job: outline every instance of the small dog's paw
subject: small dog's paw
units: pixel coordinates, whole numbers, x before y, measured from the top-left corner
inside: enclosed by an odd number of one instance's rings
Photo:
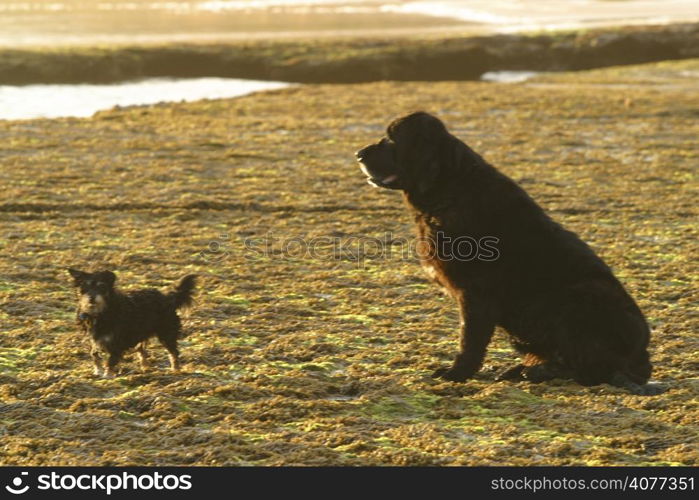
[[[94,376],[101,377],[103,374],[102,370],[101,370],[98,368],[94,368],[93,373]]]
[[[432,374],[432,378],[439,378],[450,381],[457,382],[461,382],[465,381],[468,377],[467,373],[462,370],[452,367],[450,368],[442,368],[438,369]]]

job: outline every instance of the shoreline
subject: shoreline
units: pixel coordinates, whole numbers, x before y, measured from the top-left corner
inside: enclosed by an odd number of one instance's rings
[[[150,78],[220,77],[282,81],[293,83],[355,83],[387,80],[410,81],[473,80],[490,71],[570,71],[658,61],[699,57],[699,22],[654,26],[628,26],[612,28],[539,33],[454,36],[437,36],[421,32],[414,36],[379,38],[331,38],[319,40],[250,40],[234,43],[189,43],[162,45],[77,46],[56,48],[0,48],[0,84],[21,85],[37,83],[110,83]]]

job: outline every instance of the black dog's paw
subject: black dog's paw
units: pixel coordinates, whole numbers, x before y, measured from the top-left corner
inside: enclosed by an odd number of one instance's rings
[[[539,383],[549,381],[555,379],[568,379],[573,378],[573,373],[567,368],[556,363],[544,363],[536,365],[524,367],[522,373],[523,378],[532,383]]]
[[[624,374],[616,373],[609,382],[611,385],[625,389],[634,395],[647,396],[655,396],[664,393],[667,389],[667,387],[657,382],[649,382],[643,385],[638,384],[632,381]]]
[[[439,378],[450,381],[457,382],[463,382],[469,378],[467,372],[461,369],[452,367],[450,368],[439,368],[432,374],[432,378]]]
[[[667,387],[656,382],[651,382],[644,385],[630,384],[625,387],[628,391],[635,395],[646,396],[655,396],[663,393],[667,391]]]
[[[501,372],[495,377],[495,381],[521,381],[525,380],[523,373],[525,366],[522,364],[518,364],[507,369]]]

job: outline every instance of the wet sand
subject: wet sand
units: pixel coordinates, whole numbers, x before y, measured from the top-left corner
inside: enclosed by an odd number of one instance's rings
[[[67,13],[52,13],[46,16],[35,15],[18,20],[11,15],[0,17],[0,47],[63,46],[85,46],[105,44],[157,44],[191,42],[208,43],[250,40],[331,38],[354,37],[404,36],[419,33],[429,34],[452,33],[482,33],[493,32],[490,27],[448,18],[440,18],[415,14],[385,13],[364,14],[360,13],[334,14],[297,14],[289,13],[274,15],[263,12],[250,12],[195,14],[183,16],[165,12],[137,13],[126,11],[106,14],[102,12],[92,12],[75,15]]]
[[[363,38],[410,35],[483,34],[595,28],[625,25],[643,25],[699,21],[699,3],[689,0],[644,1],[640,0],[611,1],[593,0],[572,3],[564,0],[514,1],[483,0],[416,2],[380,1],[338,1],[202,2],[162,2],[146,0],[101,2],[86,2],[82,0],[64,0],[47,2],[4,2],[0,4],[0,46],[9,47],[202,42],[220,42],[299,38],[355,37]]]

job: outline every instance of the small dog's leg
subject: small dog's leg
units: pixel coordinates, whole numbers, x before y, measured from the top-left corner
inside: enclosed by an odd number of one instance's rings
[[[168,351],[170,364],[172,371],[179,372],[180,368],[179,357],[179,351],[177,345],[177,340],[178,330],[173,330],[171,331],[166,331],[158,335],[158,338],[161,343]]]
[[[104,368],[101,354],[100,352],[101,350],[98,345],[93,342],[91,344],[91,349],[90,353],[93,361],[94,367],[94,375],[101,376],[103,372]]]
[[[119,352],[117,353],[110,353],[107,363],[107,366],[104,375],[105,378],[114,378],[117,374],[115,369],[117,365],[121,359],[123,352]]]
[[[179,372],[180,368],[179,357],[177,353],[171,353],[173,352],[169,353],[169,359],[172,371],[175,372]]]
[[[140,343],[137,348],[137,352],[141,369],[142,371],[146,371],[148,367],[148,354],[146,349],[147,345],[147,340]]]

